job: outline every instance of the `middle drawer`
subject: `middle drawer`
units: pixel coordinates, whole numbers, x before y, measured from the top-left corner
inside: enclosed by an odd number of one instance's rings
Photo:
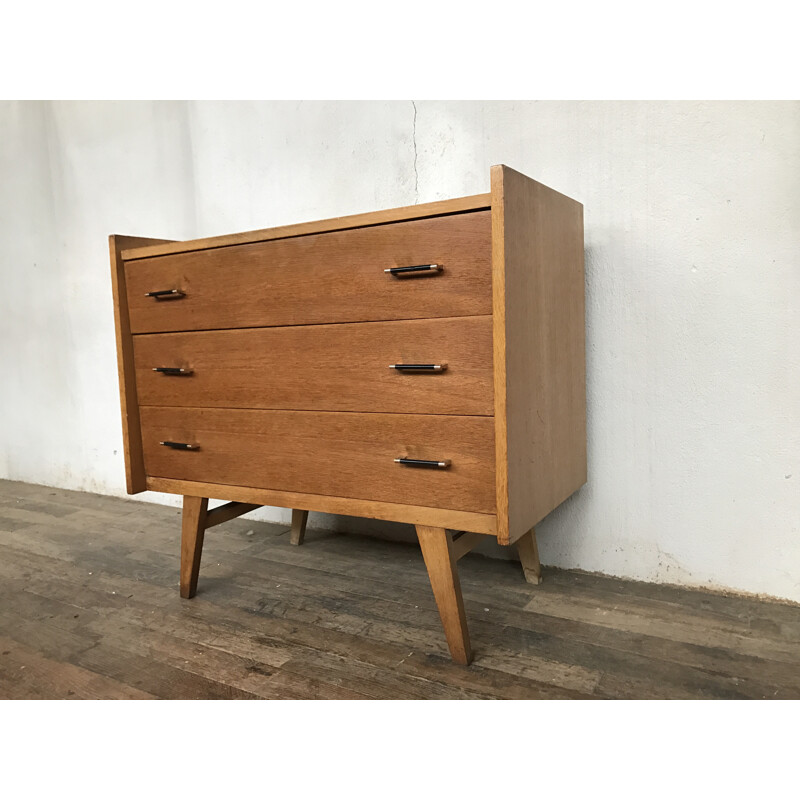
[[[472,316],[455,318],[261,328],[136,335],[133,340],[139,405],[412,413],[492,416],[493,408],[492,316]]]

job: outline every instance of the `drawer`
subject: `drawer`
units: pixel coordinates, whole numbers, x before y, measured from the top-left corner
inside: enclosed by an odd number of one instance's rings
[[[134,260],[124,264],[132,333],[141,333],[462,316],[491,314],[491,226],[489,210],[431,218]],[[404,273],[399,277],[384,271],[389,268],[436,264],[442,270]],[[152,297],[148,293],[173,291],[177,293]]]
[[[492,415],[493,411],[492,356],[492,319],[489,315],[463,318],[225,330],[137,335],[133,340],[138,401],[143,405],[414,413],[431,414]],[[390,369],[391,365],[434,365],[443,371]],[[184,369],[183,373],[155,372],[159,369]]]
[[[494,462],[494,420],[490,417],[472,417],[263,410],[178,408],[149,406],[140,408],[145,472],[148,476],[222,484],[487,513],[495,513]],[[399,457],[451,462],[447,469],[405,466],[394,461]],[[164,441],[187,443],[199,449],[178,450],[159,444]]]

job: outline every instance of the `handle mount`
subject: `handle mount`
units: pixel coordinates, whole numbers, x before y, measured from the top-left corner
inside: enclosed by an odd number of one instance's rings
[[[178,289],[168,289],[164,290],[151,291],[145,294],[146,297],[151,297],[157,300],[169,299],[183,297],[185,296],[185,292]]]
[[[430,372],[437,373],[444,372],[447,368],[446,362],[441,364],[395,364],[389,365],[389,368],[399,371],[420,372]]]
[[[405,466],[440,469],[446,469],[450,466],[451,462],[449,459],[443,460],[426,460],[407,458],[395,458],[394,462]]]
[[[156,367],[152,370],[166,375],[190,375],[194,372],[192,369],[188,369],[176,367]]]
[[[401,267],[388,268],[383,271],[386,273],[397,277],[410,276],[434,275],[442,272],[443,268],[441,264],[427,264]]]

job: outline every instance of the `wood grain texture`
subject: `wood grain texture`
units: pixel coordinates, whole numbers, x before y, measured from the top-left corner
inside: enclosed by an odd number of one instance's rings
[[[185,598],[192,598],[196,593],[205,531],[208,502],[208,498],[191,496],[184,496],[183,501],[180,575],[180,597]]]
[[[471,415],[493,414],[492,359],[492,321],[490,315],[460,318],[285,327],[138,335],[134,337],[137,391],[141,405],[249,408]],[[404,373],[388,368],[397,363],[447,364],[446,372],[438,373]],[[153,372],[155,366],[191,369],[191,374],[177,376]]]
[[[33,648],[19,644],[11,638],[0,635],[0,700],[21,699],[88,699],[93,700],[116,699],[155,699],[154,695],[142,691],[124,683],[55,658],[48,658]]]
[[[221,247],[349,229],[443,215],[454,214],[489,208],[490,194],[480,194],[472,196],[384,210],[259,230],[153,246],[138,245],[134,242],[126,246],[123,256],[124,260],[130,260]]]
[[[131,329],[138,333],[408,319],[489,314],[491,309],[491,274],[490,213],[486,211],[392,224],[125,262]],[[442,264],[444,271],[421,277],[393,277],[383,269],[431,263]],[[180,289],[186,295],[169,301],[146,296],[149,291]]]
[[[308,517],[308,511],[299,509],[292,509],[292,516],[290,536],[290,544],[297,546],[302,545],[304,538]]]
[[[450,533],[443,528],[416,526],[417,534],[433,592],[442,622],[449,650],[454,661],[459,664],[468,665],[472,659],[469,634],[464,605],[457,569],[456,558]]]
[[[579,203],[502,165],[491,168],[495,397],[498,540],[502,545],[514,542],[586,482],[586,398],[585,389],[583,211]]]
[[[418,415],[150,407],[140,408],[145,466],[148,476],[254,487],[278,490],[488,513],[494,512],[494,427],[492,418]],[[448,469],[412,468],[393,462],[396,457],[452,461]],[[160,445],[162,441],[186,442],[200,447],[196,451],[176,450]]]
[[[145,478],[141,445],[138,403],[135,378],[134,356],[128,307],[128,297],[121,251],[125,248],[169,241],[165,240],[117,235],[110,235],[109,240],[112,291],[114,312],[123,440],[127,492],[131,494],[144,491]]]
[[[191,494],[287,508],[305,508],[311,511],[354,516],[412,524],[426,524],[496,536],[496,519],[494,515],[388,502],[383,502],[286,491],[281,491],[168,478],[148,477],[146,483],[147,490],[177,494]]]

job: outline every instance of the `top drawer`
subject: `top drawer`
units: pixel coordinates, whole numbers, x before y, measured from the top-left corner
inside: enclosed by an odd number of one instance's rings
[[[129,261],[124,265],[132,333],[139,333],[460,316],[491,314],[491,226],[489,210],[190,252]],[[442,271],[410,272],[397,276],[384,271],[388,268],[438,264]],[[180,292],[156,297],[146,295],[169,290]]]

